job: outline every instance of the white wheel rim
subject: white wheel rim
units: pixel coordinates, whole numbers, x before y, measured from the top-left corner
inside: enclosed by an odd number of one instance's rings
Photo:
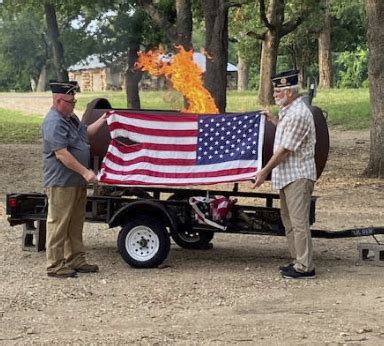
[[[129,256],[135,260],[143,262],[149,260],[154,257],[157,253],[159,249],[160,243],[158,236],[153,232],[151,228],[141,225],[133,228],[128,234],[125,241],[125,247]]]

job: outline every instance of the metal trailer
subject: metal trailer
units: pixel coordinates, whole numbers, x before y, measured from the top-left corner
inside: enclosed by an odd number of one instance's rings
[[[166,259],[170,249],[170,239],[184,249],[209,249],[215,233],[233,233],[278,236],[284,236],[285,232],[281,220],[278,206],[279,198],[278,194],[238,191],[238,184],[234,184],[233,191],[225,191],[194,189],[164,188],[133,188],[109,187],[108,196],[95,193],[98,189],[89,190],[90,194],[87,198],[86,215],[86,222],[106,223],[111,227],[121,227],[117,240],[117,247],[123,259],[131,266],[139,268],[157,267]],[[47,200],[46,195],[39,193],[11,193],[6,196],[6,213],[11,226],[22,224],[23,228],[22,246],[24,250],[35,251],[43,251],[45,246],[47,207]],[[203,196],[215,196],[219,195],[231,198],[251,199],[252,205],[234,204],[231,211],[231,216],[226,222],[224,230],[199,222],[195,212],[188,201],[190,197]],[[331,239],[338,238],[372,236],[384,233],[384,227],[368,227],[351,229],[339,231],[331,231],[312,229],[311,233],[314,238],[326,238]],[[376,239],[378,246],[369,248],[361,247],[361,259],[367,259],[369,249],[377,251],[377,261],[384,261],[384,246]],[[315,222],[316,197],[312,197],[310,213],[310,225]],[[104,194],[107,190],[102,188]]]

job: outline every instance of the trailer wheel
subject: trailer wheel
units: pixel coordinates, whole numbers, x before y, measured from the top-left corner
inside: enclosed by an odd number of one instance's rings
[[[171,236],[175,243],[181,247],[187,249],[209,249],[213,247],[210,243],[214,236],[214,232],[210,231],[195,231],[190,229],[189,227],[183,228],[183,225],[180,225],[179,229],[171,232]]]
[[[124,225],[119,233],[117,243],[118,249],[124,261],[133,267],[140,268],[153,268],[159,266],[166,258],[169,252],[170,246],[170,238],[164,223],[162,220],[158,219],[140,217],[129,221]]]
[[[214,236],[214,232],[210,231],[193,231],[191,223],[187,220],[186,222],[179,224],[176,230],[171,230],[171,236],[175,243],[181,247],[187,249],[199,249],[203,250],[212,248],[212,243],[210,243]],[[190,194],[182,193],[175,193],[168,198],[168,200],[177,200],[175,201],[185,200],[187,204]]]

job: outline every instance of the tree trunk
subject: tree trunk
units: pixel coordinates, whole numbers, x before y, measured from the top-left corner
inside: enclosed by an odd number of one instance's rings
[[[308,17],[311,7],[303,9],[297,18],[284,22],[284,14],[287,1],[283,0],[269,0],[268,13],[267,15],[265,10],[266,0],[259,0],[260,8],[260,17],[266,27],[266,32],[262,35],[258,35],[256,36],[262,40],[262,53],[260,67],[259,101],[263,105],[271,105],[274,103],[271,79],[275,73],[277,60],[278,50],[281,38],[293,31],[302,23],[304,19]]]
[[[299,66],[294,66],[296,67],[294,68],[299,70],[298,80],[299,86],[303,89],[305,89],[307,87],[307,83],[305,70],[305,66],[301,65]]]
[[[369,61],[368,72],[370,87],[370,99],[372,114],[372,122],[370,134],[371,143],[370,144],[370,154],[369,163],[364,173],[370,177],[375,177],[384,178],[384,72],[383,68],[384,64],[384,32],[382,29],[382,19],[384,16],[384,2],[381,0],[366,0],[367,29],[367,37],[369,52]]]
[[[270,105],[274,104],[273,91],[271,79],[276,72],[276,67],[278,52],[281,36],[280,32],[284,21],[284,15],[285,5],[284,0],[271,0],[269,4],[267,17],[263,20],[268,23],[269,26],[262,41],[262,46],[260,66],[259,98],[259,102],[263,105]]]
[[[176,24],[176,32],[177,38],[176,45],[182,45],[186,51],[192,49],[192,30],[193,26],[192,23],[192,19],[191,0],[176,0],[176,11],[177,15]]]
[[[260,73],[259,96],[259,102],[263,105],[270,105],[274,104],[273,92],[271,80],[276,71],[276,67],[278,51],[280,40],[279,36],[276,32],[268,31],[265,38],[262,43],[262,49],[260,67]]]
[[[204,80],[205,86],[211,94],[214,99],[219,112],[225,112],[226,104],[226,93],[227,79],[226,75],[227,71],[228,53],[228,5],[225,0],[212,0],[210,1],[203,1],[202,3],[205,20],[206,36],[206,40],[205,49],[209,57],[206,61],[206,71],[204,75]]]
[[[248,65],[244,58],[239,53],[238,56],[238,66],[237,64],[238,72],[238,81],[237,90],[240,91],[244,91],[248,90],[249,74]]]
[[[47,66],[45,63],[41,69],[38,81],[36,90],[37,92],[41,92],[45,91],[46,87],[47,73]]]
[[[138,0],[137,2],[152,20],[155,23],[164,31],[170,41],[174,43],[177,46],[183,46],[187,51],[193,48],[192,41],[192,32],[193,24],[192,17],[191,0],[176,0],[176,25],[173,25],[154,5],[152,0]],[[188,106],[188,101],[184,96],[184,105],[186,109]]]
[[[191,0],[176,0],[176,11],[177,15],[176,22],[176,36],[177,34],[176,46],[182,46],[185,50],[189,51],[193,48],[192,41],[192,32],[193,26],[192,19]],[[189,106],[188,98],[184,97],[184,107],[186,110]]]
[[[44,8],[46,19],[48,36],[50,40],[52,48],[53,58],[53,62],[56,74],[57,79],[61,81],[69,81],[68,73],[64,66],[64,49],[59,37],[60,36],[57,21],[56,13],[55,8],[53,3],[45,3]]]
[[[322,4],[325,9],[324,16],[323,27],[320,33],[318,41],[319,51],[319,88],[332,88],[332,67],[331,44],[331,20],[329,12],[329,0],[322,0]]]
[[[170,41],[177,45],[182,45],[186,50],[190,50],[192,47],[192,19],[191,0],[176,0],[176,25],[172,24],[169,20],[154,4],[154,0],[137,0],[137,4],[141,7],[158,27],[162,29]]]
[[[140,47],[140,43],[134,43],[129,46],[128,61],[128,68],[125,75],[126,94],[127,100],[127,108],[139,109],[141,108],[139,92],[139,87],[138,85],[142,77],[143,73],[142,71],[134,68],[134,64],[136,63]]]

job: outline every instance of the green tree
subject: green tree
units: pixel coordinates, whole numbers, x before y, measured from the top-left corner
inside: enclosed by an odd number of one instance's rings
[[[0,89],[5,91],[10,89],[21,90],[31,90],[31,79],[37,81],[42,71],[48,62],[49,58],[48,42],[44,31],[44,27],[41,12],[32,12],[28,9],[23,10],[16,14],[7,12],[8,11],[1,11],[0,34]]]
[[[295,30],[282,38],[279,52],[280,56],[279,63],[279,70],[292,68],[300,70],[299,79],[302,88],[306,87],[307,77],[315,78],[318,72],[317,68],[318,52],[317,40],[319,35],[319,28],[321,25],[320,20],[319,22],[320,17],[316,17],[311,20],[305,21]]]
[[[368,60],[367,62],[366,22],[365,5],[363,0],[350,1],[344,0],[330,0],[330,12],[332,24],[331,37],[333,55],[336,57],[334,65],[334,73],[333,78],[336,85],[340,87],[361,87],[363,82],[368,78],[367,69]]]
[[[343,52],[338,55],[336,62],[338,64],[339,72],[339,76],[337,86],[344,88],[358,88],[366,85],[367,80],[368,76],[368,51],[366,47],[358,47],[354,52],[347,51]]]
[[[259,65],[261,49],[260,43],[252,37],[247,34],[247,33],[256,31],[261,25],[257,16],[256,19],[254,13],[255,11],[253,2],[252,4],[244,4],[240,7],[232,8],[229,13],[229,31],[230,41],[234,42],[234,46],[237,52],[238,82],[238,90],[246,90],[252,86],[258,86],[258,82],[259,72],[251,73],[259,70]]]
[[[331,37],[331,25],[330,4],[331,0],[321,0],[321,4],[323,8],[322,15],[321,31],[320,31],[318,40],[319,58],[319,86],[322,88],[331,88],[333,84],[332,71],[332,60]]]
[[[60,34],[57,20],[55,3],[48,1],[44,3],[44,10],[47,26],[47,32],[50,42],[52,50],[53,60],[53,64],[55,68],[56,78],[61,81],[69,81],[68,73],[65,67],[64,56],[64,50],[63,45],[60,39]]]
[[[101,13],[96,17],[97,29],[94,33],[95,40],[99,43],[96,51],[106,63],[120,63],[125,68],[125,81],[127,97],[127,104],[128,108],[140,108],[140,101],[138,85],[142,76],[142,72],[138,70],[134,66],[137,60],[138,53],[141,49],[145,50],[156,47],[162,42],[167,42],[167,40],[157,26],[140,7],[135,7],[134,4],[123,4],[109,7],[109,14]],[[90,15],[91,19],[96,14],[91,11]]]
[[[4,0],[0,5],[0,13],[1,17],[4,21],[8,21],[8,18],[17,18],[17,16],[29,13],[31,17],[39,24],[44,37],[45,46],[48,47],[49,57],[48,65],[56,78],[63,80],[68,80],[68,75],[66,68],[75,60],[77,61],[86,54],[85,50],[91,46],[89,39],[87,44],[79,44],[78,39],[87,36],[82,27],[76,29],[71,26],[72,20],[81,16],[84,9],[92,7],[98,4],[106,4],[105,0],[96,0],[92,3],[85,3],[80,0],[42,0],[44,1],[32,0],[27,1],[19,0]],[[77,50],[71,48],[70,60],[66,53],[65,45],[75,46]],[[35,59],[35,55],[31,55],[28,57],[31,61]],[[73,54],[76,50],[78,54]],[[83,39],[80,43],[84,43]]]
[[[157,26],[161,30],[164,32],[170,42],[176,46],[181,45],[187,50],[192,49],[192,9],[191,0],[162,0],[158,1],[148,0],[136,0],[137,5],[143,9]]]
[[[205,44],[205,50],[211,58],[206,60],[206,70],[204,76],[204,82],[206,87],[210,92],[216,103],[216,105],[220,112],[224,112],[226,107],[226,93],[227,81],[226,76],[227,72],[228,52],[228,12],[233,3],[223,0],[213,0],[211,1],[202,1],[202,7],[204,16],[206,37]]]
[[[276,65],[280,42],[283,37],[292,32],[305,20],[311,20],[317,13],[319,6],[318,0],[301,0],[303,1],[293,0],[288,1],[282,0],[270,0],[268,3],[264,0],[258,0],[259,8],[259,16],[260,20],[263,25],[259,30],[249,32],[248,34],[262,41],[262,47],[260,67],[259,103],[266,105],[273,103],[272,86],[270,82],[271,78],[276,72]]]
[[[332,24],[331,32],[332,50],[336,52],[353,51],[358,47],[366,45],[366,17],[364,4],[364,0],[356,0],[352,1],[348,0],[330,0],[330,12]]]

